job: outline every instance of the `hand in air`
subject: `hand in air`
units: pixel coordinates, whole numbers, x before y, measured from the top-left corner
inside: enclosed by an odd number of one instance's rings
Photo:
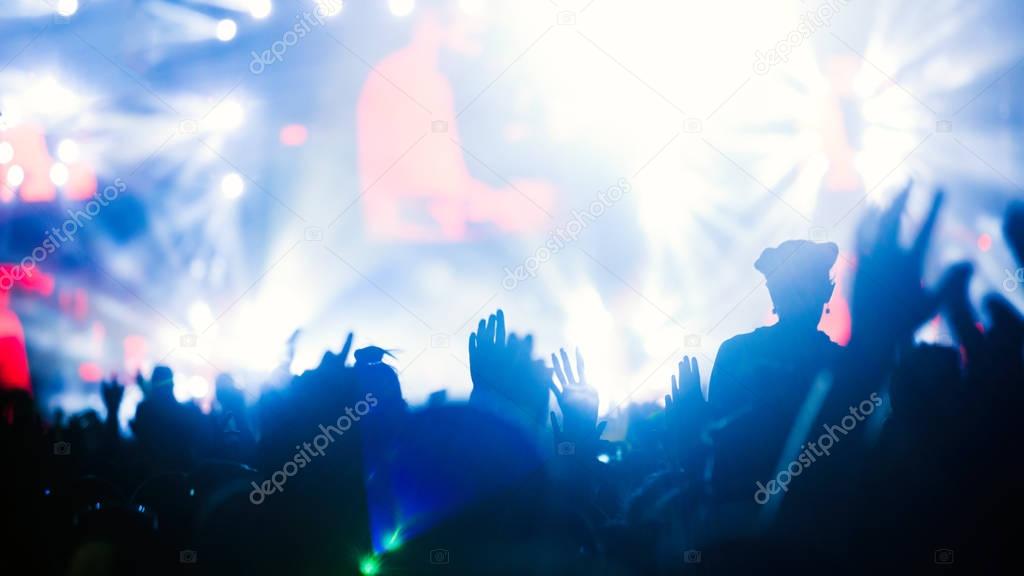
[[[116,415],[122,401],[125,387],[117,381],[116,375],[111,375],[111,379],[101,382],[101,396],[105,407],[110,415]]]
[[[548,399],[547,382],[551,376],[543,361],[532,358],[533,338],[528,335],[523,339],[513,333],[506,336],[504,312],[499,310],[486,320],[480,320],[476,331],[470,335],[469,344],[470,371],[473,384],[471,402],[503,402],[519,409],[519,414],[532,424],[541,424]]]
[[[704,443],[701,435],[708,420],[708,408],[701,391],[699,365],[696,357],[684,356],[678,367],[678,377],[674,374],[671,379],[671,393],[665,395],[666,417],[666,443],[672,458],[685,468],[693,468],[701,455]]]
[[[939,299],[922,286],[922,273],[930,241],[942,203],[943,195],[941,191],[936,192],[927,216],[910,248],[904,248],[899,241],[902,216],[908,199],[910,188],[909,184],[876,220],[877,228],[874,240],[861,247],[852,303],[853,337],[854,342],[872,347],[881,346],[880,351],[888,349],[896,342],[910,337],[915,329],[935,312]]]
[[[560,426],[555,412],[549,412],[556,447],[564,442],[571,442],[574,447],[573,453],[580,451],[587,453],[593,452],[607,422],[597,423],[599,399],[597,391],[587,383],[584,368],[584,361],[578,349],[576,353],[576,375],[573,374],[568,355],[565,350],[560,349],[561,363],[557,355],[551,354],[554,375],[561,387],[551,382],[550,387],[555,396],[562,415],[562,422]]]

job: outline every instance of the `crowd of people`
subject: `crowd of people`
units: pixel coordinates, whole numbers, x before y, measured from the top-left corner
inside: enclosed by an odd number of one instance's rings
[[[212,411],[175,400],[173,371],[161,365],[134,383],[145,393],[126,431],[117,419],[125,384],[112,379],[99,387],[106,414],[43,415],[25,390],[4,389],[0,414],[5,574],[695,574],[931,572],[970,567],[996,573],[1014,550],[1016,417],[1024,372],[1024,317],[1005,297],[991,293],[976,311],[967,292],[974,268],[967,262],[950,267],[932,287],[923,281],[924,266],[943,198],[940,192],[909,246],[900,241],[908,190],[862,225],[851,303],[852,339],[842,348],[817,329],[834,291],[835,244],[795,240],[765,250],[754,266],[764,274],[778,322],[724,342],[712,367],[682,357],[675,375],[666,374],[664,404],[634,404],[623,410],[625,437],[609,441],[581,352],[552,354],[549,361],[534,350],[532,337],[511,331],[501,310],[481,320],[469,339],[470,400],[409,407],[384,349],[354,347],[351,333],[339,353],[327,352],[318,366],[249,404],[228,374],[217,379]],[[1007,209],[1003,237],[1024,267],[1024,204]],[[916,342],[917,329],[940,315],[955,335],[952,346]],[[705,395],[700,372],[711,370]]]

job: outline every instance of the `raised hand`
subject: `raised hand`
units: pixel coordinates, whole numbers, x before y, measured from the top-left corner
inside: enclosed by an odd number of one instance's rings
[[[597,391],[586,382],[582,355],[576,350],[576,373],[574,377],[567,352],[561,348],[561,364],[556,354],[551,356],[554,375],[561,388],[552,381],[550,387],[555,396],[562,414],[562,424],[560,426],[555,412],[549,412],[556,446],[560,454],[567,452],[565,442],[571,443],[573,453],[581,452],[587,454],[593,453],[597,443],[608,422],[597,423],[599,398]]]
[[[138,387],[142,392],[144,396],[148,396],[150,391],[149,387],[145,378],[142,373],[141,369],[137,369],[135,376],[135,382]]]
[[[939,300],[922,286],[922,272],[932,232],[935,226],[943,198],[941,190],[936,193],[928,215],[911,247],[907,249],[899,245],[900,221],[911,189],[907,186],[877,220],[878,228],[874,240],[861,247],[852,305],[852,346],[867,347],[882,354],[889,353],[892,345],[911,336],[914,329],[934,313]]]
[[[503,311],[499,310],[486,320],[480,320],[477,331],[471,334],[469,340],[470,371],[473,384],[471,402],[478,403],[496,402],[509,404],[519,410],[519,414],[525,417],[530,424],[539,425],[542,421],[548,398],[548,381],[551,375],[543,362],[532,357],[533,339],[528,335],[523,339],[513,333],[506,336],[505,321]]]
[[[671,393],[665,395],[666,415],[666,443],[672,457],[677,463],[685,468],[695,468],[704,452],[704,444],[701,435],[708,420],[708,408],[701,391],[699,365],[696,357],[684,356],[678,367],[678,376],[671,376]]]
[[[123,397],[125,387],[117,381],[116,375],[111,375],[111,379],[101,382],[101,396],[108,413],[108,417],[114,415],[115,419]]]
[[[345,341],[339,353],[335,354],[328,353],[324,359],[330,367],[339,368],[344,368],[348,367],[348,361],[353,345],[354,336],[352,332],[349,332],[346,337]]]
[[[508,353],[505,331],[505,323],[503,311],[499,309],[495,315],[491,315],[486,321],[481,318],[476,332],[471,333],[469,341],[469,355],[471,375],[474,387],[473,392],[496,389],[499,385],[500,375],[496,372],[500,369],[499,365]]]
[[[948,268],[939,284],[938,294],[942,304],[943,311],[954,331],[960,344],[964,346],[968,359],[972,362],[988,361],[982,358],[984,354],[984,337],[978,327],[973,308],[969,298],[968,287],[973,271],[973,267],[970,263],[962,262]]]

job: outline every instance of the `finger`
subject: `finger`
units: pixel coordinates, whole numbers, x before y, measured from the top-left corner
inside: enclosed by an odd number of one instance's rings
[[[926,220],[921,229],[914,243],[912,250],[918,265],[923,260],[929,246],[931,238],[944,198],[944,191],[938,190],[935,195]]]
[[[691,366],[693,377],[694,382],[697,388],[700,389],[700,371],[698,361],[696,357],[693,357],[691,361]]]
[[[577,374],[578,379],[581,384],[586,382],[584,371],[584,362],[583,357],[578,347],[575,353],[576,354]]]
[[[672,398],[670,394],[666,394],[664,398],[665,400],[666,411],[670,410],[672,406],[673,403]]]
[[[597,425],[596,430],[596,437],[599,438],[603,435],[603,433],[607,426],[608,421],[602,421]]]
[[[496,317],[496,340],[499,345],[504,345],[506,336],[505,320],[503,310],[498,309]]]
[[[487,322],[485,326],[485,332],[484,339],[489,345],[495,342],[494,338],[496,329],[496,316],[492,314],[488,318]]]
[[[349,354],[352,348],[354,336],[352,332],[349,332],[344,343],[339,356],[340,361],[343,366],[347,364]]]
[[[674,374],[671,378],[671,396],[677,399],[679,392],[678,381],[676,376]]]
[[[566,377],[571,386],[578,384],[573,375],[568,355],[564,349],[565,348],[560,349],[560,353],[563,365],[563,368],[566,374]]]
[[[476,333],[471,333],[469,339],[469,345],[468,343],[470,361],[473,362],[473,360],[476,356],[478,344],[477,337]]]
[[[476,332],[479,344],[482,345],[486,344],[486,340],[485,336],[486,332],[486,319],[481,319],[478,323]]]
[[[318,365],[318,366],[325,367],[329,366],[335,356],[328,348],[324,353]]]
[[[562,393],[555,384],[554,382],[549,382],[549,386],[551,390],[554,394],[559,405],[561,407],[563,402],[563,398]]]
[[[566,387],[566,380],[564,374],[562,370],[557,356],[553,352],[551,356],[552,360],[552,366],[555,377],[556,377],[564,390]]]
[[[561,431],[556,415],[554,411],[549,411],[549,417],[552,429],[556,437],[561,436]]]
[[[912,181],[907,184],[905,188],[898,193],[890,205],[883,213],[880,222],[877,245],[894,246],[898,245],[899,229],[900,219],[906,205],[912,185]]]

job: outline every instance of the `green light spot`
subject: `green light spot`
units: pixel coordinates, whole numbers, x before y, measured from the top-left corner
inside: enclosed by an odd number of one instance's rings
[[[385,543],[384,542],[385,551],[390,552],[398,549],[402,545],[402,541],[400,533],[400,529],[396,529],[389,537]]]
[[[360,563],[360,571],[363,576],[374,576],[380,573],[380,563],[376,556],[369,556],[362,559]]]

